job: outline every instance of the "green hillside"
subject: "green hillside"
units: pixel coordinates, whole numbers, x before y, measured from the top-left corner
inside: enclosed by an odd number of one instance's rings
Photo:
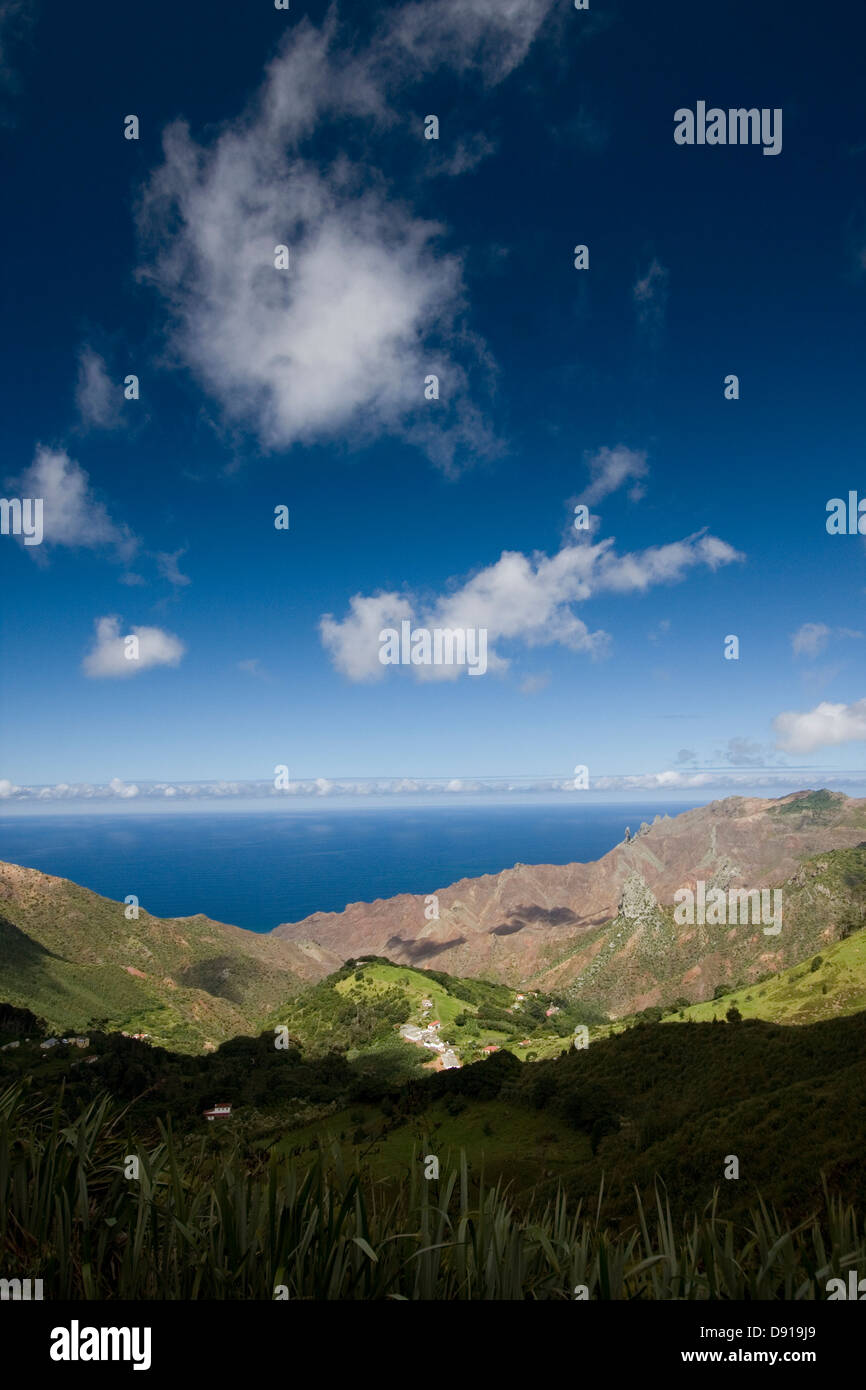
[[[822,952],[789,970],[762,980],[753,985],[725,993],[715,1000],[697,1004],[667,1016],[667,1022],[685,1021],[705,1022],[724,1017],[728,1009],[735,1007],[744,1018],[758,1018],[777,1023],[806,1024],[866,1010],[866,931],[861,930],[842,941],[825,948]]]
[[[611,947],[632,945],[627,957],[600,951],[589,967],[562,991],[572,1003],[579,1001],[590,1015],[621,986],[630,971],[640,970],[651,955],[656,984],[643,1015],[648,1018],[685,1010],[685,1017],[707,1020],[720,1014],[712,996],[737,992],[738,1007],[747,1016],[739,1001],[751,995],[751,1006],[772,976],[788,979],[799,974],[817,954],[829,958],[834,946],[866,927],[866,846],[830,851],[805,859],[795,874],[782,884],[782,927],[779,935],[764,935],[760,926],[702,926],[686,931],[674,922],[672,909],[648,906],[639,924],[624,916],[586,933],[583,946],[571,944],[562,954],[559,963],[596,941]],[[839,975],[830,970],[818,983],[828,987],[798,1021],[809,1021],[864,1007],[856,979],[863,969],[856,947],[851,955],[840,955]],[[749,1007],[748,1016],[794,1021],[788,1008],[777,1014],[765,989],[762,1008]],[[705,938],[697,971],[683,945],[684,937],[700,930]],[[607,1031],[619,1031],[634,1015],[623,1013]],[[711,996],[688,1007],[697,990]],[[842,962],[850,958],[854,979],[847,977]],[[823,815],[821,800],[814,814]],[[615,1019],[621,1011],[610,1010]]]
[[[484,1047],[507,1048],[523,1059],[559,1051],[583,1017],[582,1009],[550,994],[521,991],[490,981],[453,977],[443,972],[396,965],[384,958],[370,956],[346,962],[340,970],[289,1000],[266,1021],[269,1028],[286,1027],[290,1037],[310,1052],[338,1047],[351,1058],[388,1056],[393,1068],[410,1071],[433,1061],[430,1052],[400,1037],[399,1025],[408,1024],[422,1029],[435,1019],[441,1039],[465,1065],[485,1056]],[[547,1010],[552,1007],[559,1011],[548,1018]]]
[[[745,1214],[759,1191],[791,1217],[804,1218],[822,1204],[822,1177],[852,1200],[866,1201],[866,1174],[860,1156],[866,1124],[866,1012],[818,1024],[785,1028],[760,1022],[697,1024],[675,1029],[640,1024],[582,1050],[568,1049],[554,1060],[522,1065],[504,1053],[464,1069],[410,1082],[408,1094],[341,1108],[294,1126],[282,1124],[261,1136],[260,1144],[295,1158],[340,1150],[344,1164],[359,1160],[375,1179],[404,1180],[417,1157],[431,1153],[450,1163],[465,1149],[472,1172],[513,1182],[517,1193],[539,1188],[551,1196],[558,1181],[574,1196],[592,1202],[604,1177],[606,1220],[617,1220],[632,1208],[634,1186],[649,1194],[657,1177],[664,1181],[676,1210],[701,1209],[719,1187],[720,1211]],[[725,1165],[732,1154],[740,1164],[739,1180],[724,1181]]]
[[[175,1049],[199,1052],[239,1033],[255,1031],[281,1000],[296,993],[308,978],[323,974],[338,962],[331,954],[218,923],[202,915],[179,919],[160,919],[139,908],[137,918],[127,918],[124,906],[73,883],[10,865],[0,865],[0,996],[9,1003],[32,1010],[56,1030],[80,1032],[96,1027],[147,1033],[155,1043]]]

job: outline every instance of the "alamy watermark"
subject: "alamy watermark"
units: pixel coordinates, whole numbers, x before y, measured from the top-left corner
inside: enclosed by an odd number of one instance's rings
[[[27,1278],[23,1279],[19,1278],[8,1279],[0,1277],[0,1301],[10,1300],[15,1301],[41,1301],[43,1297],[43,1280]]]
[[[866,535],[866,498],[858,499],[858,493],[854,490],[849,490],[847,501],[842,498],[830,498],[826,504],[827,517],[826,522],[826,530],[828,534]]]
[[[385,628],[379,632],[379,662],[384,665],[405,665],[468,666],[468,675],[477,676],[487,671],[487,628],[412,628],[410,620],[402,620],[399,634],[396,628]]]
[[[711,888],[708,892],[704,881],[697,880],[695,893],[690,888],[678,889],[674,895],[674,920],[677,925],[711,925],[764,924],[764,935],[777,935],[782,929],[782,889],[731,889]]]
[[[695,112],[688,108],[678,108],[674,114],[675,127],[674,140],[679,145],[727,145],[763,144],[763,155],[778,155],[782,149],[782,108],[739,108],[735,109],[707,108],[707,102],[697,101]]]
[[[77,1319],[73,1319],[69,1327],[57,1326],[51,1332],[50,1358],[54,1361],[116,1361],[132,1362],[134,1371],[147,1370],[151,1367],[151,1347],[152,1333],[150,1327],[81,1327]]]
[[[43,499],[39,498],[12,499],[0,498],[0,534],[7,535],[11,534],[24,536],[24,545],[39,545],[43,539]]]

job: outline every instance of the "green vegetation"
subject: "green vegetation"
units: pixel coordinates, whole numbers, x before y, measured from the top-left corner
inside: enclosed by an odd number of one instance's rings
[[[341,1046],[351,1056],[363,1050],[376,1054],[382,1067],[392,1046],[388,1029],[402,1021],[423,1022],[420,1001],[425,990],[446,1037],[471,1062],[489,1045],[508,1047],[521,1056],[551,1057],[579,1024],[602,1029],[609,1013],[621,1012],[636,999],[654,999],[653,1009],[681,997],[686,974],[709,959],[710,983],[720,994],[754,984],[757,964],[784,971],[858,932],[866,923],[866,842],[858,847],[812,855],[784,885],[784,929],[778,937],[758,938],[751,927],[706,929],[699,943],[676,927],[670,907],[641,907],[639,921],[622,916],[547,948],[518,1008],[515,988],[485,980],[458,980],[436,971],[394,966],[377,956],[351,962],[317,986],[308,985],[339,960],[321,947],[238,930],[200,916],[162,921],[141,909],[136,920],[128,920],[123,906],[66,881],[10,866],[0,868],[4,905],[0,923],[0,946],[5,998],[14,1005],[34,1009],[54,1030],[145,1032],[157,1046],[196,1054],[238,1035],[284,1024],[307,1048]],[[841,804],[850,823],[862,814],[832,793],[818,791],[781,803],[771,815],[837,819]],[[580,974],[551,996],[550,981],[570,976],[568,961],[577,951],[589,958]],[[822,993],[832,1013],[833,982],[822,976]],[[421,1065],[415,1057],[405,1065],[409,1072]],[[551,1001],[560,1012],[545,1018]]]
[[[7,1278],[20,1269],[44,1281],[51,1299],[312,1299],[571,1300],[581,1285],[592,1299],[821,1299],[828,1281],[866,1262],[866,1236],[853,1210],[825,1192],[818,1213],[794,1229],[758,1198],[744,1223],[723,1221],[714,1204],[678,1223],[660,1190],[646,1205],[637,1197],[627,1229],[614,1232],[600,1221],[601,1193],[592,1216],[558,1190],[550,1200],[533,1196],[518,1207],[501,1183],[472,1182],[465,1157],[428,1182],[416,1160],[404,1184],[383,1186],[334,1157],[331,1168],[321,1156],[305,1168],[274,1155],[252,1170],[235,1143],[214,1156],[203,1142],[185,1150],[167,1129],[152,1146],[141,1147],[123,1132],[124,1116],[105,1098],[70,1119],[60,1097],[52,1107],[26,1105],[18,1088],[0,1095],[0,1245]],[[138,1178],[124,1176],[130,1151],[140,1159]]]
[[[15,900],[17,923],[0,918],[0,944],[10,1001],[0,1006],[0,1219],[6,1265],[48,1280],[52,1296],[270,1298],[279,1283],[294,1297],[566,1298],[583,1282],[595,1297],[816,1297],[846,1258],[866,1258],[856,1217],[866,1198],[862,1149],[866,1104],[866,844],[811,857],[785,885],[783,936],[763,939],[750,927],[713,941],[704,1003],[688,1004],[668,913],[652,910],[651,954],[659,963],[658,1001],[629,1018],[605,1018],[603,966],[589,972],[579,999],[400,965],[374,955],[353,959],[312,987],[301,979],[302,947],[249,936],[200,918],[168,924],[146,917],[139,937],[117,922],[117,906],[78,889],[34,876],[32,894]],[[441,1042],[456,1050],[464,1066],[440,1071],[437,1055],[401,1037],[402,1024],[424,1029],[435,1018]],[[86,1033],[87,1045],[39,1046],[47,1034]],[[200,1112],[220,1100],[232,1104],[232,1117],[209,1125]],[[141,1156],[143,1178],[123,1178],[121,1155]],[[428,1182],[420,1175],[426,1155],[439,1159],[441,1177]],[[798,800],[799,815],[825,815],[826,804]],[[63,928],[49,916],[54,892],[67,915]],[[589,1048],[571,1046],[577,1025],[589,1028]],[[739,1180],[723,1177],[729,1155],[739,1158]],[[119,1026],[152,1035],[147,1042],[121,1035]]]
[[[140,910],[137,920],[126,920],[123,906],[71,883],[32,873],[16,886],[16,896],[5,901],[0,921],[0,959],[3,976],[3,997],[13,1004],[34,1010],[54,1028],[81,1032],[100,1024],[105,1028],[148,1033],[158,1044],[192,1052],[261,1025],[275,1001],[296,993],[311,972],[310,960],[299,946],[268,936],[243,931],[200,916],[165,921]]]
[[[861,1161],[862,1135],[866,1130],[866,1011],[806,1026],[783,1027],[749,1018],[669,1027],[667,1023],[637,1023],[581,1049],[562,1048],[555,1059],[524,1064],[506,1048],[460,1070],[405,1074],[403,1053],[426,1055],[391,1038],[380,1052],[349,1059],[344,1052],[307,1053],[298,1045],[277,1049],[271,1034],[235,1039],[201,1058],[165,1052],[117,1035],[91,1034],[88,1051],[70,1046],[41,1051],[28,1022],[31,1042],[0,1053],[0,1083],[24,1085],[33,1104],[51,1102],[62,1085],[72,1116],[99,1102],[105,1091],[127,1106],[128,1123],[141,1143],[156,1143],[164,1123],[186,1144],[205,1136],[216,1152],[231,1140],[242,1145],[246,1163],[258,1164],[269,1151],[304,1162],[335,1147],[346,1165],[362,1159],[373,1180],[406,1180],[413,1147],[452,1161],[465,1149],[473,1171],[509,1181],[520,1198],[532,1188],[549,1198],[559,1182],[572,1198],[589,1201],[605,1175],[607,1218],[624,1221],[632,1207],[634,1186],[649,1194],[657,1177],[666,1183],[677,1218],[704,1209],[723,1173],[725,1155],[738,1154],[742,1179],[722,1184],[717,1204],[724,1216],[743,1220],[759,1191],[790,1219],[806,1220],[821,1198],[821,1173],[846,1201],[866,1201],[866,1174]],[[233,1106],[231,1120],[207,1126],[200,1112],[220,1100]],[[21,1029],[21,1019],[6,1018],[6,1037]],[[803,977],[818,980],[827,964]]]
[[[691,1005],[679,1013],[668,1013],[665,1022],[710,1022],[723,1016],[727,1007],[735,1007],[744,1018],[758,1019],[787,1024],[807,1024],[866,1010],[866,931],[857,931],[825,949],[821,955],[774,975],[764,975],[753,983],[725,993],[723,1006],[716,1000]]]
[[[291,1037],[308,1051],[335,1050],[345,1052],[350,1060],[364,1058],[378,1061],[380,1072],[412,1074],[431,1060],[428,1053],[393,1035],[402,1022],[424,1027],[431,1020],[438,1020],[442,1040],[456,1048],[462,1061],[471,1062],[483,1057],[486,1044],[508,1049],[523,1057],[532,1049],[538,1055],[554,1055],[561,1050],[563,1040],[572,1038],[577,1023],[605,1021],[602,1015],[555,995],[527,991],[521,1000],[514,988],[489,981],[454,977],[442,972],[396,965],[384,958],[369,956],[350,960],[323,981],[293,996],[267,1019],[267,1028],[286,1027]],[[552,1006],[559,1011],[548,1017],[547,1010]]]
[[[357,969],[355,961],[350,961],[334,974],[288,1001],[268,1021],[273,1028],[282,1025],[309,1050],[323,1050],[329,1047],[341,1050],[359,1050],[390,1035],[396,1026],[406,1021],[411,1006],[408,991],[397,981],[408,972],[392,968],[388,979],[373,979],[372,975]]]
[[[823,789],[801,793],[770,808],[768,814],[779,817],[807,819],[816,823],[832,823],[837,817],[840,810],[846,806],[846,798],[844,794]]]

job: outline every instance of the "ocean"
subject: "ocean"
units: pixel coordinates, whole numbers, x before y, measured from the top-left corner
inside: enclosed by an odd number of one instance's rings
[[[66,878],[117,901],[135,893],[144,909],[162,918],[201,914],[261,933],[319,911],[339,910],[354,901],[370,901],[404,892],[431,893],[461,878],[499,872],[519,862],[560,864],[597,859],[621,841],[627,824],[633,831],[657,814],[678,815],[697,803],[656,803],[594,806],[518,805],[353,809],[278,810],[210,813],[152,814],[122,813],[0,817],[0,859]]]

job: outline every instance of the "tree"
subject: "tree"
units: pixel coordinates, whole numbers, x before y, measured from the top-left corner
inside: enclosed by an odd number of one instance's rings
[[[726,1011],[726,1018],[729,1023],[738,1023],[742,1021],[742,1015],[735,1005],[733,1005]]]

